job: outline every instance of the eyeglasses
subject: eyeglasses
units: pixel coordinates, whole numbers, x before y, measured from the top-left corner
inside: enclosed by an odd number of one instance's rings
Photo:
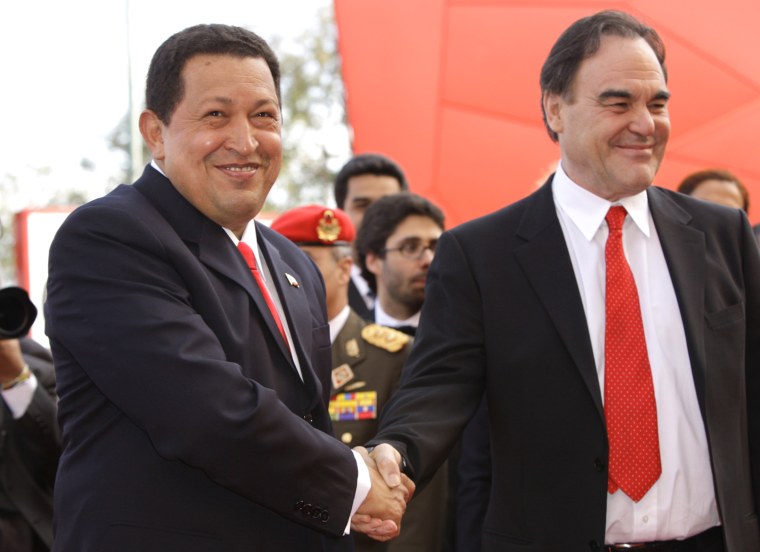
[[[430,250],[434,255],[438,240],[433,240],[426,244],[421,239],[409,239],[402,242],[398,247],[390,248],[384,248],[380,250],[383,255],[388,252],[397,251],[405,258],[413,260],[421,259],[425,251]]]

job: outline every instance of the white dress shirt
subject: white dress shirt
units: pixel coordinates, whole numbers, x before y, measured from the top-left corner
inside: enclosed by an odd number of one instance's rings
[[[656,399],[662,470],[659,480],[637,504],[621,491],[608,496],[605,540],[608,544],[680,539],[694,535],[719,524],[706,434],[697,398],[682,319],[669,271],[649,208],[646,191],[616,202],[628,210],[623,229],[624,249],[637,286]],[[601,389],[604,385],[605,278],[605,247],[608,231],[605,216],[612,203],[587,191],[570,180],[560,165],[553,180],[553,194],[559,220],[568,248],[583,304]]]
[[[27,380],[20,382],[10,389],[0,391],[3,400],[11,412],[14,419],[20,419],[25,413],[32,401],[34,393],[38,385],[38,380],[32,372]]]
[[[348,319],[350,312],[350,308],[347,304],[336,316],[328,321],[330,333],[330,339],[332,345],[335,341],[338,335],[345,325]]]
[[[389,327],[396,328],[402,326],[410,326],[415,328],[418,327],[421,313],[421,311],[419,311],[408,318],[404,320],[400,320],[393,317],[384,311],[379,301],[376,301],[374,311],[374,320],[376,324]]]

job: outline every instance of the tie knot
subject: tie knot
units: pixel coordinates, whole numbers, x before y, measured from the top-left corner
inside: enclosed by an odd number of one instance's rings
[[[254,254],[252,249],[246,242],[240,241],[237,247],[246,262],[248,266],[251,270],[257,270],[256,262]]]
[[[626,216],[627,212],[625,208],[621,206],[612,206],[609,210],[605,218],[609,227],[610,232],[617,231],[621,230]]]

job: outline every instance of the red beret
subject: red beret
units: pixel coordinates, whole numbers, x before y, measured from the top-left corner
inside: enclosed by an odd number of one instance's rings
[[[353,241],[355,234],[355,229],[348,215],[342,210],[335,208],[330,208],[318,205],[310,205],[290,210],[282,214],[272,222],[270,227],[298,245],[315,245],[322,246],[347,245]]]

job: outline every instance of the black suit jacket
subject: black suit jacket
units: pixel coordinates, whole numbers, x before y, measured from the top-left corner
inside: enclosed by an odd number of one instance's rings
[[[374,310],[368,307],[361,293],[352,278],[349,282],[348,294],[349,300],[349,305],[355,313],[359,315],[363,319],[371,322],[374,321]]]
[[[390,441],[406,455],[418,481],[429,477],[446,455],[486,392],[491,430],[493,468],[491,494],[484,525],[483,550],[561,552],[599,549],[604,542],[608,447],[600,388],[578,288],[549,184],[527,198],[493,214],[458,227],[442,235],[429,275],[420,326],[401,387],[384,411],[377,441]],[[760,258],[747,219],[740,211],[723,208],[658,188],[649,189],[649,203],[680,306],[695,383],[709,442],[719,507],[729,552],[760,550],[760,533],[757,516],[760,441]]]
[[[15,419],[6,404],[0,399],[0,413],[0,486],[4,501],[9,501],[11,508],[19,513],[41,542],[49,548],[52,543],[53,486],[61,448],[60,434],[56,418],[55,378],[51,353],[37,342],[25,337],[19,340],[24,359],[37,378],[38,385],[26,410],[20,418]]]
[[[357,469],[351,450],[333,438],[325,403],[330,367],[330,343],[325,311],[323,283],[314,264],[287,239],[257,224],[259,245],[268,264],[289,324],[305,381],[301,379],[249,270],[225,231],[190,205],[161,174],[148,166],[142,178],[76,210],[64,223],[51,246],[46,321],[56,368],[64,448],[55,489],[55,551],[168,551],[332,550],[350,546],[349,539],[341,538],[354,497]]]

